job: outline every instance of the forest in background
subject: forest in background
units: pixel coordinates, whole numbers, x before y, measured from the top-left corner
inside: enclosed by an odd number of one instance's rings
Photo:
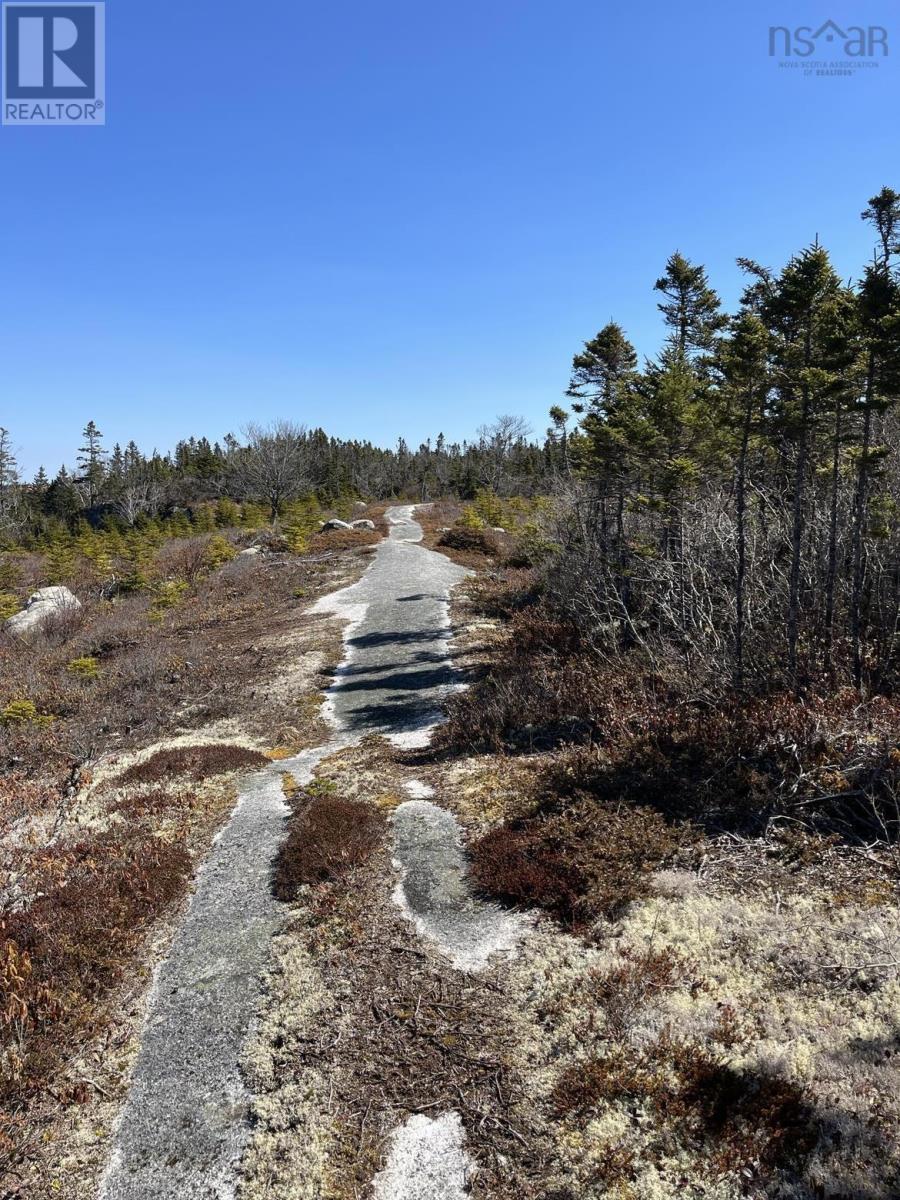
[[[49,562],[48,582],[64,582],[79,557],[109,558],[144,535],[156,540],[279,522],[296,548],[305,544],[321,506],[353,498],[426,500],[553,496],[556,503],[543,509],[543,531],[522,552],[535,566],[549,556],[547,599],[576,620],[586,647],[605,660],[638,647],[653,664],[741,690],[787,685],[799,696],[814,684],[890,693],[896,684],[900,594],[900,418],[900,196],[884,187],[861,213],[872,231],[872,257],[855,283],[841,280],[818,238],[778,270],[739,258],[748,280],[737,313],[727,314],[703,267],[674,252],[654,287],[667,334],[659,353],[642,365],[623,328],[611,321],[574,356],[567,408],[554,404],[545,437],[535,441],[521,417],[501,416],[468,443],[448,444],[442,434],[412,451],[402,439],[391,451],[287,422],[248,428],[242,441],[189,438],[170,455],[145,454],[133,443],[107,451],[95,422],[86,424],[75,470],[20,481],[9,432],[0,431],[0,536],[5,549],[41,551]],[[16,572],[7,558],[0,584],[9,591]],[[97,534],[113,542],[97,549]]]
[[[0,1186],[29,1195],[22,1173],[62,1116],[88,1105],[106,1061],[118,990],[146,954],[146,937],[174,910],[234,797],[233,772],[322,743],[320,703],[341,652],[339,633],[306,618],[313,600],[359,577],[384,533],[384,501],[436,502],[418,510],[426,545],[480,569],[452,608],[458,660],[470,686],[450,697],[429,766],[452,765],[452,794],[470,817],[468,848],[478,888],[501,901],[543,911],[592,949],[580,965],[539,964],[518,1008],[532,1006],[553,1092],[541,1099],[572,1196],[603,1185],[625,1196],[642,1170],[658,1171],[673,1195],[687,1180],[735,1180],[749,1196],[824,1195],[823,1178],[846,1195],[894,1195],[898,1119],[893,1085],[900,768],[898,661],[900,586],[900,196],[885,188],[866,208],[874,256],[856,284],[840,280],[818,241],[776,271],[742,259],[748,282],[739,312],[726,314],[702,267],[673,253],[654,289],[668,333],[658,355],[642,364],[622,327],[611,321],[574,356],[567,406],[553,405],[548,433],[536,441],[520,417],[501,417],[467,444],[380,449],[283,422],[214,444],[188,439],[169,457],[113,446],[88,422],[74,470],[20,480],[9,434],[0,434],[0,618],[16,612],[36,586],[65,583],[80,599],[27,637],[0,637],[0,897],[4,927],[0,959]],[[546,1014],[571,1004],[582,1026],[571,1045],[547,1040]],[[799,1044],[824,1047],[814,1078],[788,1059]],[[586,1117],[617,1121],[614,1141],[580,1137]],[[299,653],[319,664],[295,684],[280,686]],[[240,732],[240,744],[192,745],[213,731]],[[332,516],[361,518],[357,529],[327,527]],[[644,1014],[666,1019],[648,1042]],[[475,773],[461,789],[457,767]]]

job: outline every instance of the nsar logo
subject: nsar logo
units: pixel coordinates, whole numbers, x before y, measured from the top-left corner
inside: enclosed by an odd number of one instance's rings
[[[807,58],[816,53],[832,55],[842,55],[848,58],[888,56],[888,31],[882,26],[848,26],[846,31],[829,19],[816,30],[811,26],[800,26],[792,30],[782,26],[769,26],[769,56],[774,56]]]
[[[3,125],[105,125],[105,3],[76,3],[44,4],[3,2]]]

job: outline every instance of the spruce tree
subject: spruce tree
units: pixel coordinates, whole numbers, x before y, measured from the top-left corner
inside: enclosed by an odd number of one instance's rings
[[[81,470],[80,481],[84,486],[89,508],[94,508],[100,496],[104,481],[104,452],[102,446],[102,434],[95,422],[91,419],[82,432],[84,442],[79,451],[77,462]]]

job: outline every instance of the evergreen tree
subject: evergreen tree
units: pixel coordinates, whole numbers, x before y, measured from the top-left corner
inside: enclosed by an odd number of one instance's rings
[[[874,225],[879,240],[874,260],[866,269],[859,293],[860,320],[866,356],[865,384],[860,404],[862,431],[857,461],[857,472],[853,511],[852,548],[851,635],[853,647],[853,674],[856,687],[862,686],[862,606],[865,570],[865,529],[868,518],[872,478],[887,455],[885,447],[872,444],[876,423],[900,397],[900,285],[897,280],[894,259],[900,252],[900,194],[884,187],[869,203],[861,217]]]
[[[791,259],[777,280],[776,288],[762,310],[775,336],[775,366],[778,380],[775,419],[777,429],[792,447],[794,460],[788,609],[786,621],[788,669],[799,689],[798,656],[801,608],[801,565],[811,467],[817,437],[835,382],[831,329],[836,305],[840,303],[841,286],[826,251],[816,243]]]
[[[77,462],[81,472],[79,482],[84,486],[87,498],[88,508],[94,508],[100,497],[105,475],[104,465],[105,453],[102,447],[102,434],[93,420],[90,420],[82,432],[84,442],[79,450]]]
[[[732,323],[731,335],[721,349],[720,366],[725,385],[726,396],[734,412],[730,420],[736,436],[735,490],[737,538],[736,553],[734,663],[735,681],[738,686],[743,684],[744,662],[744,634],[746,618],[746,602],[745,591],[746,575],[748,462],[752,437],[759,432],[769,384],[768,360],[770,343],[768,332],[759,316],[746,307]]]
[[[9,432],[6,428],[0,427],[0,522],[5,526],[11,516],[16,499],[16,491],[18,484],[18,467]]]

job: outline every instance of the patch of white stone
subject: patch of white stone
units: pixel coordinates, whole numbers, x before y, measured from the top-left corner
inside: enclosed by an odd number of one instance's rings
[[[434,790],[430,785],[419,780],[412,780],[403,784],[404,789],[412,799],[431,799],[435,794]]]
[[[452,1111],[434,1119],[418,1113],[413,1115],[391,1135],[391,1143],[386,1164],[373,1181],[372,1200],[465,1200],[474,1170],[474,1164],[465,1147],[465,1134],[459,1113]]]

